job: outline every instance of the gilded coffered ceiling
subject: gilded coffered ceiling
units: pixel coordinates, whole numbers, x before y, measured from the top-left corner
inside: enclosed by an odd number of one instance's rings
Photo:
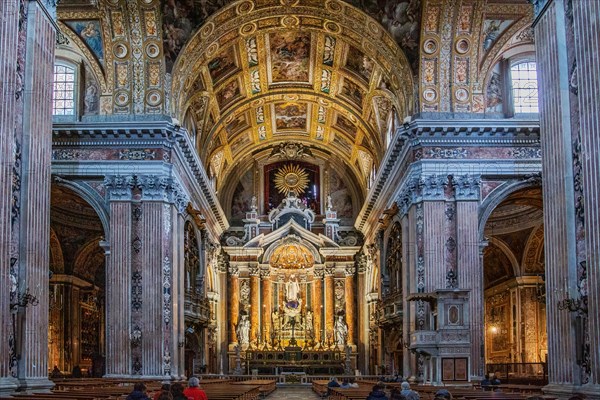
[[[284,142],[294,141],[311,148],[314,157],[322,159],[334,158],[342,160],[354,173],[358,181],[365,181],[374,165],[378,164],[385,150],[385,136],[394,108],[397,115],[404,116],[410,113],[413,83],[412,73],[407,59],[391,36],[373,19],[353,7],[341,2],[333,1],[315,3],[268,1],[259,2],[243,1],[232,4],[211,17],[183,50],[173,69],[172,112],[186,122],[186,126],[195,125],[199,154],[214,176],[226,175],[232,166],[248,158],[259,158],[270,155],[274,147]]]

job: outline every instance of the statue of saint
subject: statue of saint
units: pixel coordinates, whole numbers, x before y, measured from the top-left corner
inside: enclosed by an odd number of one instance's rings
[[[310,332],[313,331],[313,314],[311,310],[306,311],[305,326],[306,331]]]
[[[346,343],[348,332],[348,327],[343,318],[343,315],[339,315],[336,321],[334,326],[335,336],[335,342],[337,346],[344,347]]]
[[[281,330],[280,317],[278,312],[276,308],[272,313],[271,315],[271,319],[274,333],[275,332],[279,332],[280,328]]]
[[[328,194],[326,199],[326,203],[327,211],[331,211],[333,207],[332,198],[330,194]]]
[[[251,199],[251,211],[256,211],[257,209],[257,198],[254,194]]]
[[[286,284],[286,300],[289,302],[293,302],[298,301],[298,296],[300,289],[300,287],[295,275],[291,275],[290,278]]]
[[[238,324],[236,331],[238,338],[238,342],[241,344],[249,344],[249,340],[250,322],[248,318],[248,315],[245,314],[241,316],[241,319]]]

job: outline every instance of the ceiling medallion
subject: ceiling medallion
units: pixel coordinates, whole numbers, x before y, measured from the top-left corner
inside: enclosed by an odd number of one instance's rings
[[[308,186],[308,175],[304,168],[297,165],[289,164],[279,169],[275,175],[274,182],[277,190],[281,193],[286,194],[293,193],[297,195],[303,193]]]

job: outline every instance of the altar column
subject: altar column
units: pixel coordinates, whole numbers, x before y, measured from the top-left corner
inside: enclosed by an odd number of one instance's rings
[[[348,331],[347,344],[353,346],[355,343],[355,323],[354,323],[356,315],[355,308],[355,291],[354,278],[355,266],[351,265],[346,267],[345,272],[345,292],[346,314],[346,322],[348,327]]]
[[[322,339],[322,327],[323,295],[322,297],[323,286],[323,282],[324,270],[321,268],[315,268],[314,273],[313,298],[314,318],[314,322],[315,342],[320,343]]]
[[[326,268],[324,281],[325,287],[325,327],[326,337],[331,334],[331,340],[333,341],[334,314],[334,283],[335,267],[331,266]]]
[[[272,322],[271,318],[272,306],[271,296],[272,297],[271,291],[270,270],[268,266],[260,270],[260,275],[262,282],[262,299],[263,303],[262,324],[261,323],[264,342],[265,341],[270,344],[270,338]]]
[[[228,269],[229,275],[230,300],[229,309],[229,344],[237,344],[236,325],[238,320],[239,312],[239,270],[237,266],[230,265]]]
[[[250,283],[251,293],[250,306],[251,304],[250,313],[250,320],[251,324],[250,333],[250,342],[255,343],[258,336],[259,319],[260,299],[260,271],[257,265],[249,265]]]

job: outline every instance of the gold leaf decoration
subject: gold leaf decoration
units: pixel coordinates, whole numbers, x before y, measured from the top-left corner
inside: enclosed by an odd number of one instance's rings
[[[278,170],[275,175],[275,184],[276,188],[279,192],[287,195],[291,192],[296,195],[303,193],[308,186],[309,181],[307,172],[298,165],[288,164]]]

